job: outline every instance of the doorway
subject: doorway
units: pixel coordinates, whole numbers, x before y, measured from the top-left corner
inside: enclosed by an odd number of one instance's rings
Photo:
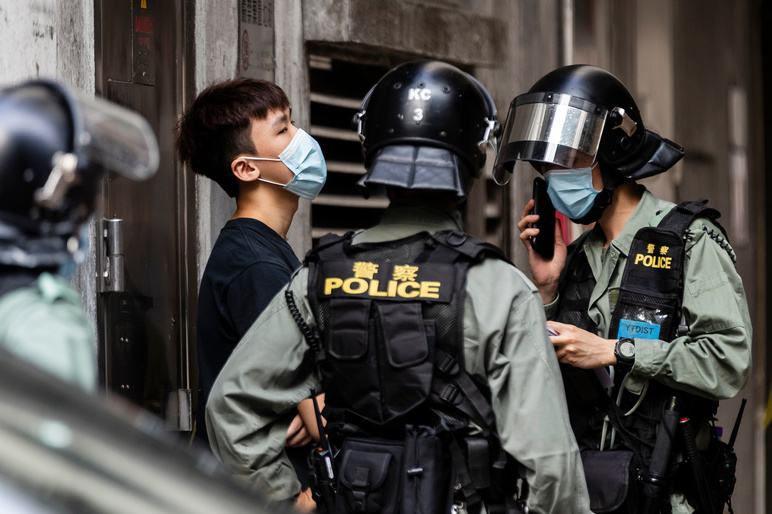
[[[191,274],[194,270],[193,229],[187,221],[193,203],[193,179],[185,176],[173,153],[173,127],[184,104],[187,67],[184,50],[189,24],[184,0],[96,0],[95,8],[96,93],[138,112],[149,121],[159,141],[161,161],[158,173],[149,181],[137,184],[112,174],[104,180],[102,191],[102,219],[96,219],[96,295],[96,308],[100,381],[109,395],[118,395],[164,418],[169,430],[191,430],[190,358],[191,305],[195,305],[195,285],[191,288]]]

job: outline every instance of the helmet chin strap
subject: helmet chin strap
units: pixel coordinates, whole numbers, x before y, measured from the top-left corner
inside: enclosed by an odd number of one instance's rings
[[[579,219],[571,219],[572,222],[585,225],[593,223],[599,220],[606,208],[611,204],[616,188],[628,179],[621,177],[617,174],[607,173],[604,169],[603,165],[599,165],[604,186],[600,193],[596,197],[592,207],[589,212]]]

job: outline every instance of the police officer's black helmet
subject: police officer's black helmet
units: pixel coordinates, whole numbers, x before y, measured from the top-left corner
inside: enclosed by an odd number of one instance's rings
[[[40,244],[41,240],[67,239],[86,220],[93,210],[100,178],[106,170],[114,171],[135,180],[145,180],[155,174],[159,161],[159,150],[154,134],[146,120],[129,110],[50,81],[33,81],[0,91],[0,264],[35,268],[41,260],[53,262],[60,258],[31,254],[36,252],[51,253],[53,247]]]
[[[103,100],[92,98],[56,83],[47,81],[33,81],[0,92],[0,221],[21,224],[23,228],[35,231],[50,229],[62,231],[53,227],[58,224],[81,221],[89,215],[93,207],[98,182],[105,170],[112,170],[134,179],[147,179],[157,170],[159,156],[157,144],[151,128],[141,116]]]
[[[408,189],[432,190],[453,192],[459,200],[465,198],[474,178],[478,178],[484,166],[488,142],[494,140],[499,129],[494,102],[487,90],[478,80],[454,66],[443,62],[426,60],[406,63],[392,69],[371,89],[364,99],[355,120],[362,144],[367,174],[359,181],[366,193],[381,186]]]
[[[598,161],[604,176],[604,185],[614,187],[629,179],[640,179],[661,173],[672,167],[684,154],[682,147],[645,128],[640,112],[632,96],[622,82],[609,72],[590,65],[570,65],[552,71],[536,82],[528,92],[515,98],[511,103],[494,169],[494,178],[500,183],[506,183],[516,160],[530,161],[535,165],[540,162],[548,162],[571,168],[577,157],[583,155]]]

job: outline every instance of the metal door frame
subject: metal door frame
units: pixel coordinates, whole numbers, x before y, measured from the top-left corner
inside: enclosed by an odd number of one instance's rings
[[[176,243],[175,271],[178,283],[176,317],[179,327],[178,353],[179,379],[172,387],[191,390],[191,349],[195,347],[195,334],[194,325],[197,295],[195,239],[195,179],[174,159],[176,217],[175,221]],[[193,54],[186,52],[186,48],[194,48],[194,9],[184,0],[174,0],[175,19],[175,49],[176,83],[174,89],[175,113],[180,113],[190,97],[195,96]],[[107,52],[105,47],[103,15],[116,9],[116,5],[108,0],[94,0],[95,73],[95,90],[97,95],[105,97],[108,87],[108,79],[105,75],[104,62]],[[100,270],[96,270],[92,281],[87,285],[91,290],[86,293],[91,298],[96,297],[96,323],[100,357],[105,355],[108,329],[105,325],[104,298],[99,293]],[[98,364],[100,383],[107,393],[109,365],[103,358]],[[92,247],[100,252],[101,236],[97,227]],[[101,197],[105,199],[108,191],[108,179],[104,178],[100,190]],[[96,260],[96,253],[91,253],[90,260]],[[126,5],[133,6],[132,0],[126,0]],[[133,17],[133,7],[127,13]]]

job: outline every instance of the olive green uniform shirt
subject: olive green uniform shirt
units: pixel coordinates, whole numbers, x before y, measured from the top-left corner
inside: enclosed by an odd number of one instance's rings
[[[95,391],[97,382],[95,333],[82,311],[79,294],[63,278],[43,272],[31,286],[12,290],[0,298],[0,346],[14,354],[63,379],[90,391]]]
[[[639,395],[648,379],[655,379],[670,387],[704,397],[719,400],[733,397],[744,387],[750,377],[752,328],[742,281],[727,250],[731,251],[719,228],[708,219],[698,218],[688,227],[688,238],[685,249],[683,302],[682,308],[688,327],[688,333],[669,342],[657,339],[635,339],[635,363],[625,388],[632,393]],[[578,241],[586,253],[596,284],[591,296],[588,314],[597,325],[600,337],[612,339],[617,335],[608,333],[629,251],[634,237],[639,229],[646,226],[656,226],[675,205],[644,192],[642,199],[618,237],[604,249],[604,237],[598,226]],[[548,320],[556,318],[559,300],[545,306]],[[692,512],[676,509],[673,513]]]
[[[523,465],[531,490],[528,506],[537,513],[589,513],[589,501],[577,445],[570,428],[558,363],[545,329],[545,316],[537,290],[516,268],[498,259],[488,259],[468,270],[464,317],[464,355],[466,370],[489,384],[498,431],[505,449]],[[284,451],[285,435],[296,405],[309,396],[309,387],[321,388],[313,372],[313,357],[288,309],[283,292],[277,295],[239,343],[216,381],[207,406],[207,425],[212,449],[230,471],[250,486],[264,490],[272,500],[288,499],[299,492],[299,484]],[[400,239],[425,231],[432,233],[448,229],[461,230],[461,218],[458,212],[416,206],[388,208],[380,225],[356,234],[354,243],[373,243]],[[300,268],[289,285],[303,319],[314,331],[316,327],[307,299],[307,268]]]

